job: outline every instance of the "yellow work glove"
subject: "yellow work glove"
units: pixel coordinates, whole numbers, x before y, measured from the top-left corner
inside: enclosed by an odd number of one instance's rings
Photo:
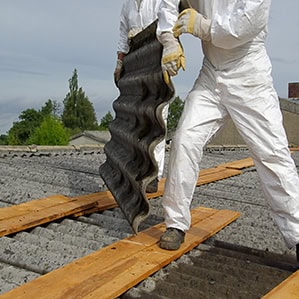
[[[179,15],[177,20],[173,28],[174,35],[175,37],[179,37],[182,33],[189,33],[203,40],[208,41],[211,39],[210,30],[211,24],[211,20],[207,19],[202,15],[195,10],[191,8],[190,8],[183,10]]]
[[[178,39],[174,37],[172,33],[168,32],[163,32],[162,34],[158,36],[158,39],[163,46],[163,50],[162,55],[161,64],[164,80],[168,85],[170,81],[169,76],[175,76],[181,67],[185,70],[185,58],[183,50],[181,45]]]

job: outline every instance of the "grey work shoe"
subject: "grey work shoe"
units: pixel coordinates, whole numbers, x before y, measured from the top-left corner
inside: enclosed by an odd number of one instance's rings
[[[158,191],[158,180],[156,177],[156,179],[152,181],[152,182],[147,185],[146,189],[146,193],[154,193]]]
[[[185,236],[185,232],[175,228],[167,228],[167,229],[162,235],[160,238],[160,242],[159,244],[160,248],[168,250],[175,250],[179,249],[181,245],[184,241]]]

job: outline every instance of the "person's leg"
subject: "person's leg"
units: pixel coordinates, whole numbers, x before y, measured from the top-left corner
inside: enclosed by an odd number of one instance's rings
[[[164,169],[165,159],[165,148],[166,142],[165,137],[156,147],[154,151],[155,158],[157,162],[158,166],[158,180],[160,180],[162,178]],[[168,104],[163,108],[162,113],[162,117],[164,121],[165,127],[167,127],[167,121],[169,104]]]
[[[247,96],[241,96],[231,95],[227,108],[235,124],[248,146],[252,155],[261,183],[266,200],[270,207],[275,221],[284,238],[286,243],[290,249],[299,243],[299,179],[297,170],[288,148],[288,142],[283,125],[279,102],[276,93],[271,85],[265,84],[249,89]]]
[[[184,231],[188,230],[190,226],[190,206],[198,177],[203,148],[209,140],[224,124],[227,119],[227,113],[224,107],[219,104],[219,98],[214,93],[214,89],[209,85],[211,81],[207,76],[202,76],[195,84],[192,90],[185,101],[183,113],[181,117],[173,140],[171,144],[170,158],[168,166],[168,171],[165,186],[165,190],[162,202],[165,214],[165,223],[167,228],[175,228]]]
[[[156,146],[154,150],[154,157],[158,167],[158,173],[156,178],[151,182],[147,185],[146,190],[147,193],[154,193],[158,191],[158,184],[163,175],[164,170],[165,158],[165,152],[166,140],[164,137],[163,140],[159,142]],[[166,104],[162,110],[162,117],[165,127],[166,129],[167,127],[167,121],[169,104]]]
[[[157,144],[154,150],[154,155],[158,168],[158,173],[156,178],[151,182],[147,185],[146,190],[147,193],[154,193],[158,191],[158,184],[163,175],[165,159],[165,148],[166,142],[165,137],[161,142]]]

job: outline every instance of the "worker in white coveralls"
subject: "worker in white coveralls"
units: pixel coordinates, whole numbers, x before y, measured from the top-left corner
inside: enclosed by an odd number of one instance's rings
[[[157,19],[157,12],[160,4],[160,0],[125,0],[122,7],[120,18],[120,34],[117,52],[117,64],[114,73],[114,78],[116,85],[120,78],[123,66],[123,59],[129,51],[130,47],[130,39],[147,27]],[[151,193],[158,191],[158,182],[161,178],[163,174],[165,158],[165,138],[154,148],[154,154],[158,167],[158,177],[148,185],[145,191]],[[169,105],[166,105],[162,111],[162,115],[166,127],[168,112]]]
[[[297,170],[289,151],[287,138],[284,130],[278,97],[274,89],[271,74],[271,64],[265,48],[265,41],[271,0],[207,0],[187,1],[192,8],[185,9],[178,15],[180,0],[162,0],[158,15],[159,21],[157,31],[157,37],[163,46],[162,65],[166,81],[168,75],[176,75],[184,60],[183,51],[177,39],[181,34],[189,33],[201,39],[204,56],[201,71],[185,101],[184,108],[171,148],[170,159],[163,200],[165,215],[166,230],[160,239],[160,247],[169,250],[177,250],[184,241],[185,232],[190,228],[190,206],[197,180],[204,147],[214,134],[218,132],[231,117],[247,145],[256,167],[261,183],[265,198],[271,210],[273,217],[289,248],[297,247],[297,260],[299,248],[299,180]]]

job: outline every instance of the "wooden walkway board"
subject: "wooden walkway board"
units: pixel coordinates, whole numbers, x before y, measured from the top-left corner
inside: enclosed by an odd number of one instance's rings
[[[99,211],[117,206],[110,192],[106,191],[77,197],[69,198],[61,196],[54,196],[37,200],[30,201],[30,202],[0,209],[0,237],[50,222],[64,217],[81,213],[84,211],[89,211],[92,209]]]
[[[221,167],[214,167],[216,168],[205,169],[201,171],[200,172],[196,186],[199,186],[205,184],[211,183],[216,181],[228,178],[233,176],[240,175],[242,172],[238,170],[234,169],[230,169]],[[147,194],[147,198],[149,199],[157,197],[162,196],[164,192],[164,187],[166,179],[162,178],[159,182],[158,189],[158,191],[154,193],[149,193]]]
[[[220,164],[218,167],[222,167],[229,168],[238,169],[240,170],[246,168],[255,166],[252,158],[245,158],[247,159],[238,160],[230,162],[224,164]]]
[[[18,232],[59,219],[69,216],[73,216],[76,217],[117,207],[117,204],[110,191],[106,191],[70,198],[60,195],[56,195],[46,198],[35,200],[29,202],[0,209],[0,237],[10,234]],[[241,174],[239,167],[243,168],[251,166],[250,161],[247,159],[237,161],[228,163],[214,168],[204,169],[200,171],[199,178],[197,182],[197,186],[209,183]],[[162,179],[159,183],[158,191],[155,193],[147,194],[148,199],[154,198],[163,195],[164,189],[165,179]]]
[[[179,250],[173,251],[161,250],[158,245],[158,241],[161,234],[165,228],[163,224],[159,224],[128,238],[122,240],[60,268],[12,290],[0,296],[1,299],[13,299],[17,298],[28,299],[36,298],[51,299],[79,298],[81,299],[116,298],[135,285],[192,249],[219,231],[227,225],[239,217],[239,213],[228,210],[217,210],[200,207],[192,210],[192,225],[190,230],[186,234],[185,241]]]
[[[0,211],[0,219],[2,220],[7,219],[13,217],[24,215],[24,214],[32,212],[37,212],[43,209],[57,205],[62,204],[68,201],[70,199],[62,195],[54,195],[49,197],[30,201],[25,203],[8,207],[1,208]]]
[[[298,271],[294,273],[281,283],[264,296],[263,295],[262,299],[298,299],[299,297],[299,269]]]
[[[197,186],[199,186],[205,184],[228,178],[233,176],[240,175],[242,172],[236,169],[231,169],[227,168],[217,167],[218,169],[218,171],[214,173],[209,174],[209,173],[204,174],[206,175],[200,175],[198,180],[197,182]]]

